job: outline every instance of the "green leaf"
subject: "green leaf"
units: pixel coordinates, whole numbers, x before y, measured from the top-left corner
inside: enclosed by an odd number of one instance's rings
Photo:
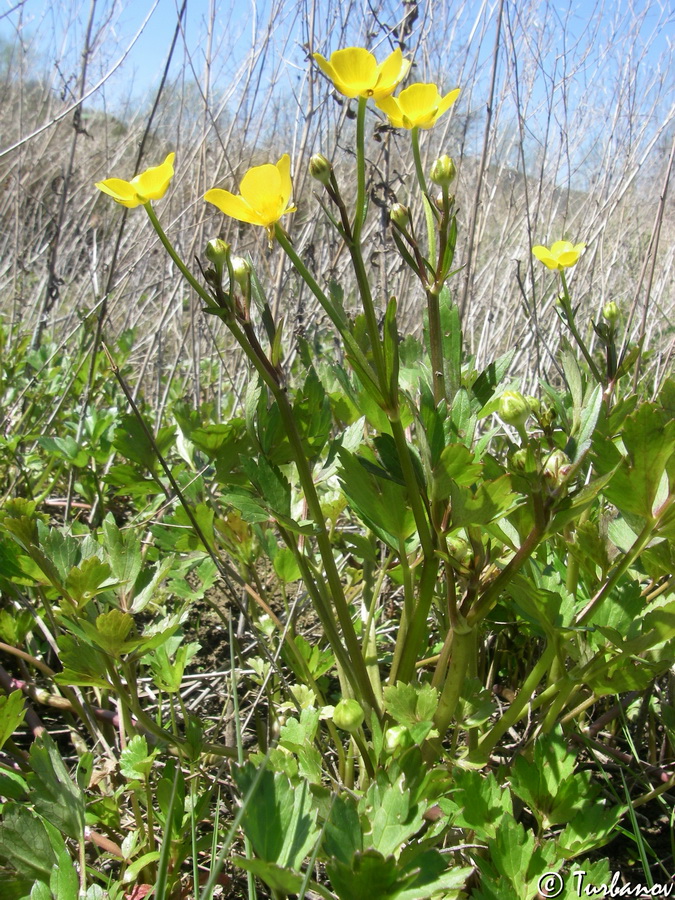
[[[510,792],[499,785],[494,775],[490,773],[485,777],[479,771],[455,769],[453,773],[455,784],[455,788],[450,795],[439,799],[438,803],[444,813],[449,815],[454,826],[466,828],[476,832],[477,837],[482,840],[495,837],[505,817],[513,815],[513,806]]]
[[[603,393],[601,384],[596,384],[588,397],[584,399],[580,413],[578,433],[569,439],[565,447],[565,452],[575,464],[579,462],[590,447],[598,419],[603,407]]]
[[[18,799],[25,798],[28,793],[28,784],[18,773],[10,770],[0,770],[0,796],[10,799]]]
[[[128,742],[127,747],[120,753],[120,770],[123,776],[130,780],[138,780],[143,781],[151,771],[157,751],[149,751],[146,737],[137,734]]]
[[[23,691],[16,690],[7,695],[0,696],[0,749],[23,721],[25,716],[24,701]]]
[[[438,463],[433,472],[432,493],[432,500],[439,500],[449,497],[453,483],[463,486],[471,486],[480,476],[483,468],[481,464],[474,461],[474,454],[462,444],[449,444],[443,449]]]
[[[604,489],[605,496],[623,512],[647,518],[652,516],[655,499],[668,462],[675,450],[675,420],[665,421],[663,412],[654,403],[644,403],[634,413],[625,420],[622,438],[628,455],[622,458],[611,444],[600,442],[596,445],[595,450],[599,471],[606,472],[618,462],[618,467],[609,483]]]
[[[112,587],[116,582],[110,578],[111,572],[110,566],[96,557],[96,555],[82,561],[79,566],[73,567],[67,575],[65,586],[71,600],[80,607],[97,594]]]
[[[55,744],[47,732],[43,732],[31,745],[29,760],[32,772],[26,777],[31,791],[31,799],[37,812],[63,833],[76,840],[81,840],[84,826],[84,797],[78,785],[72,780]]]
[[[248,803],[242,819],[242,826],[258,857],[265,861],[275,863],[280,866],[298,870],[320,833],[315,825],[316,811],[308,783],[303,781],[298,785],[291,785],[284,773],[273,773],[267,770],[261,776],[255,793]],[[242,794],[246,794],[257,774],[256,768],[249,764],[232,773]]]
[[[112,609],[97,616],[94,628],[87,622],[80,623],[85,631],[96,645],[115,658],[119,658],[128,647],[127,639],[134,624],[133,617],[129,614],[117,609]]]
[[[400,542],[410,537],[415,531],[414,517],[410,509],[405,488],[386,477],[379,477],[373,473],[374,465],[370,463],[368,470],[359,458],[342,448],[339,452],[341,465],[338,475],[343,489],[354,512],[384,541],[393,548],[399,549]]]
[[[300,719],[290,717],[280,730],[279,741],[280,745],[292,751],[296,752],[307,745],[311,745],[316,735],[320,715],[319,710],[310,708],[301,710]]]
[[[300,874],[268,861],[257,859],[248,859],[238,856],[233,856],[232,861],[238,866],[252,873],[263,881],[275,892],[285,897],[292,894],[299,894],[302,888],[304,877]]]
[[[484,525],[502,516],[517,505],[521,499],[520,495],[514,492],[511,481],[511,475],[505,474],[493,481],[485,481],[478,485],[475,491],[452,483],[451,492],[452,528],[456,529],[470,525]]]
[[[116,429],[113,444],[116,450],[123,456],[130,460],[139,464],[149,471],[154,472],[158,465],[158,460],[151,442],[146,430],[135,415],[130,414],[122,417],[120,421],[120,426]],[[167,426],[160,429],[154,439],[160,453],[164,455],[174,441],[176,426]]]
[[[336,795],[331,806],[330,817],[326,823],[323,835],[322,848],[323,855],[334,858],[348,866],[355,854],[360,852],[364,849],[361,823],[356,805],[352,798],[346,795]]]
[[[364,843],[386,856],[397,853],[405,841],[420,830],[423,824],[423,812],[413,800],[412,794],[406,783],[405,777],[402,773],[393,785],[382,781],[372,783],[359,806],[361,815],[365,816],[370,824],[370,832],[364,835]]]
[[[386,858],[375,850],[369,849],[355,854],[349,865],[335,860],[326,867],[333,889],[341,900],[393,900],[407,887],[411,885],[415,878],[415,874],[402,874],[393,857]]]
[[[386,710],[398,724],[410,727],[418,723],[432,721],[438,706],[438,691],[429,684],[415,685],[399,682],[395,686],[391,685],[384,688],[384,701]]]
[[[283,547],[275,555],[273,561],[273,565],[275,572],[284,584],[289,584],[294,582],[300,580],[301,576],[300,568],[293,552],[288,547]]]
[[[0,824],[0,857],[9,862],[20,875],[48,882],[52,870],[57,863],[57,859],[43,821],[23,805],[11,802],[4,805],[2,820]]]
[[[607,843],[614,835],[617,824],[626,810],[626,806],[617,806],[609,809],[597,800],[594,804],[586,804],[583,808],[567,825],[559,836],[557,841],[560,854],[566,858],[571,859]]]
[[[62,634],[57,639],[60,659],[64,669],[54,677],[55,682],[59,684],[92,686],[104,688],[111,688],[107,677],[106,662],[99,651],[78,637],[70,634]]]
[[[141,544],[140,538],[134,529],[128,528],[120,530],[113,519],[112,514],[108,514],[102,524],[103,535],[112,573],[117,580],[129,588],[133,587],[142,565]]]

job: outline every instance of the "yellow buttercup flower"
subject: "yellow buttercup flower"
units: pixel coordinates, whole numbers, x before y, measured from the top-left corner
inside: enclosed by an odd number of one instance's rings
[[[383,62],[378,64],[374,55],[364,48],[350,47],[333,52],[328,61],[320,53],[314,53],[313,57],[321,69],[332,81],[337,90],[348,98],[362,97],[367,98],[371,97],[378,101],[390,95],[407,74],[411,64],[410,60],[404,59],[400,49],[393,51]]]
[[[203,198],[213,204],[226,215],[246,223],[264,226],[271,235],[273,225],[284,215],[295,211],[296,207],[289,205],[292,191],[290,172],[290,157],[285,153],[276,164],[266,164],[249,169],[242,178],[239,196],[222,189],[210,189]]]
[[[460,92],[458,87],[442,97],[436,84],[415,83],[404,89],[396,98],[389,96],[378,101],[377,105],[387,116],[392,127],[411,129],[415,127],[430,129],[436,122],[455,102]]]
[[[161,165],[149,168],[133,178],[130,182],[116,178],[111,178],[95,184],[96,188],[109,195],[118,203],[128,208],[133,208],[146,203],[151,200],[163,198],[174,174],[173,162],[176,154],[172,152],[168,154],[165,160]]]
[[[550,248],[540,245],[532,247],[532,252],[538,260],[539,260],[550,269],[555,270],[561,270],[576,264],[586,245],[585,243],[581,243],[574,245],[570,242],[565,240],[553,243]]]

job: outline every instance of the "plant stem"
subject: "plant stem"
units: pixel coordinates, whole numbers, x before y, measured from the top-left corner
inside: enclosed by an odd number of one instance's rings
[[[454,716],[472,656],[475,651],[475,645],[473,629],[464,628],[453,631],[451,657],[445,682],[439,700],[439,704],[434,719],[434,724],[442,740]]]
[[[430,351],[432,370],[434,401],[437,407],[443,400],[447,401],[446,387],[444,369],[443,346],[443,339],[440,313],[439,292],[440,288],[435,285],[426,290],[428,318]]]
[[[352,236],[355,244],[360,244],[361,233],[365,217],[366,184],[365,171],[365,119],[367,104],[367,99],[359,96],[358,101],[356,128],[356,151],[357,173],[357,190],[356,205]]]
[[[579,333],[575,322],[565,274],[563,269],[560,269],[560,273],[563,289],[567,315],[565,320],[568,327],[579,347],[596,381],[601,384],[603,383],[603,378]]]
[[[487,762],[490,754],[499,740],[525,713],[526,709],[531,702],[535,690],[548,669],[555,654],[555,646],[551,643],[546,646],[545,651],[526,679],[516,697],[499,721],[479,740],[477,749],[472,756],[472,762]]]
[[[428,242],[428,254],[430,260],[434,260],[436,256],[436,243],[434,214],[432,209],[423,168],[419,144],[419,127],[414,127],[411,132],[411,136],[414,162],[417,180],[422,193],[425,218]]]

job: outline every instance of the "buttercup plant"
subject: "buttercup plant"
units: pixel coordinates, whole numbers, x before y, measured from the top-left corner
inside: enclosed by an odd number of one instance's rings
[[[531,397],[509,374],[512,350],[479,372],[463,346],[460,315],[452,295],[459,226],[451,187],[458,174],[453,158],[444,152],[425,171],[419,143],[458,99],[459,88],[444,94],[432,83],[401,88],[411,64],[398,49],[381,62],[365,48],[350,47],[313,60],[357,111],[354,171],[315,153],[309,163],[322,210],[349,257],[355,312],[344,305],[345,290],[310,267],[286,216],[295,211],[289,154],[246,171],[236,194],[217,186],[203,196],[209,208],[265,232],[328,317],[346,362],[338,364],[325,341],[289,337],[273,312],[254,260],[220,238],[209,240],[198,270],[180,256],[152,206],[170,188],[175,154],[128,181],[112,177],[95,185],[121,206],[143,206],[165,249],[208,315],[220,321],[240,350],[249,377],[240,412],[234,397],[223,421],[181,399],[173,404],[182,442],[172,461],[171,428],[145,423],[138,407],[115,428],[115,450],[127,459],[110,477],[152,495],[152,541],[111,520],[82,540],[51,527],[32,501],[17,498],[0,515],[0,550],[22,591],[33,578],[36,601],[55,630],[59,672],[25,651],[19,658],[62,687],[70,716],[81,716],[97,741],[92,708],[116,705],[121,750],[117,778],[128,796],[133,836],[113,845],[125,886],[138,877],[162,898],[199,893],[199,862],[221,839],[216,821],[212,844],[203,829],[214,807],[214,783],[203,784],[210,765],[237,759],[228,771],[241,799],[219,853],[249,874],[265,881],[275,899],[312,892],[329,900],[535,897],[545,877],[582,866],[598,883],[607,878],[606,863],[583,858],[610,840],[630,804],[656,803],[666,788],[638,782],[618,798],[576,761],[577,750],[626,761],[624,750],[603,742],[631,696],[659,696],[659,679],[672,666],[675,629],[672,565],[675,539],[673,381],[647,402],[628,385],[632,355],[615,356],[619,309],[606,303],[595,329],[607,354],[604,372],[578,330],[565,272],[580,261],[584,243],[532,247],[543,279],[563,288],[558,308],[584,359],[564,342],[559,355],[564,388],[541,380],[541,397]],[[71,790],[57,750],[47,743],[31,754],[28,779],[0,781],[14,799],[0,837],[0,857],[9,859],[21,828],[34,827],[50,860],[39,869],[41,881],[71,864],[65,837],[78,846],[78,889],[88,900],[85,813],[120,831],[111,808],[84,800],[90,784],[84,761]],[[197,572],[203,591],[220,579],[252,628],[254,650],[243,649],[228,622],[235,747],[213,738],[210,721],[190,717],[181,694],[182,675],[196,647],[181,644]],[[412,273],[426,304],[418,338],[402,335],[398,296],[379,297],[363,229],[368,216],[366,136],[369,100],[373,119],[386,120],[413,146],[414,176],[390,208],[391,250]],[[71,798],[57,823],[61,841],[39,823],[53,796]],[[146,680],[169,701],[149,715],[137,687]],[[19,714],[19,697],[0,707],[0,745]],[[186,600],[180,611],[154,620],[155,607],[173,590]],[[258,698],[248,730],[238,703],[253,683]],[[653,759],[646,773],[671,786],[665,762]],[[246,838],[242,857],[228,853],[239,825]],[[210,900],[220,863],[212,865],[201,899]],[[312,641],[297,631],[300,603],[311,626]],[[342,187],[351,177],[357,186],[353,206]],[[180,883],[186,860],[192,859],[189,888]]]

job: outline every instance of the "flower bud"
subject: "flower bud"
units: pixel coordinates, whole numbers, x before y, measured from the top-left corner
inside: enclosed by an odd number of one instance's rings
[[[208,260],[216,266],[220,268],[225,264],[231,249],[228,243],[221,239],[214,239],[209,241],[206,247],[205,254]]]
[[[524,426],[531,413],[531,407],[527,400],[519,391],[506,391],[503,392],[499,399],[498,415],[504,422],[517,428]]]
[[[564,480],[570,469],[570,459],[562,450],[556,449],[550,453],[544,464],[543,474],[547,481],[553,486],[559,486]]]
[[[231,258],[232,273],[235,280],[244,291],[247,291],[250,281],[251,271],[251,266],[247,260],[239,256],[235,256]]]
[[[456,167],[454,161],[448,155],[443,155],[434,161],[431,167],[430,174],[430,180],[435,184],[444,188],[448,188],[456,176]]]
[[[413,741],[407,727],[401,725],[389,727],[385,732],[384,737],[384,748],[386,753],[392,754],[399,749],[404,750],[412,746]]]
[[[357,700],[353,699],[342,699],[336,706],[333,713],[333,721],[336,726],[342,730],[352,733],[358,730],[364,720],[365,715],[363,709]]]
[[[620,313],[617,305],[613,300],[604,305],[602,312],[603,317],[608,321],[611,326],[615,325],[619,318]]]
[[[406,229],[410,221],[410,212],[407,207],[400,203],[395,203],[390,210],[390,218],[393,224],[402,230]]]
[[[309,171],[311,176],[325,186],[329,185],[331,179],[332,169],[332,164],[323,154],[317,153],[312,156],[309,163]]]
[[[525,471],[526,469],[528,457],[528,449],[521,448],[514,452],[510,458],[511,464],[514,470],[519,471]]]
[[[538,417],[540,413],[541,409],[539,398],[529,395],[525,398],[530,408],[532,414]]]

